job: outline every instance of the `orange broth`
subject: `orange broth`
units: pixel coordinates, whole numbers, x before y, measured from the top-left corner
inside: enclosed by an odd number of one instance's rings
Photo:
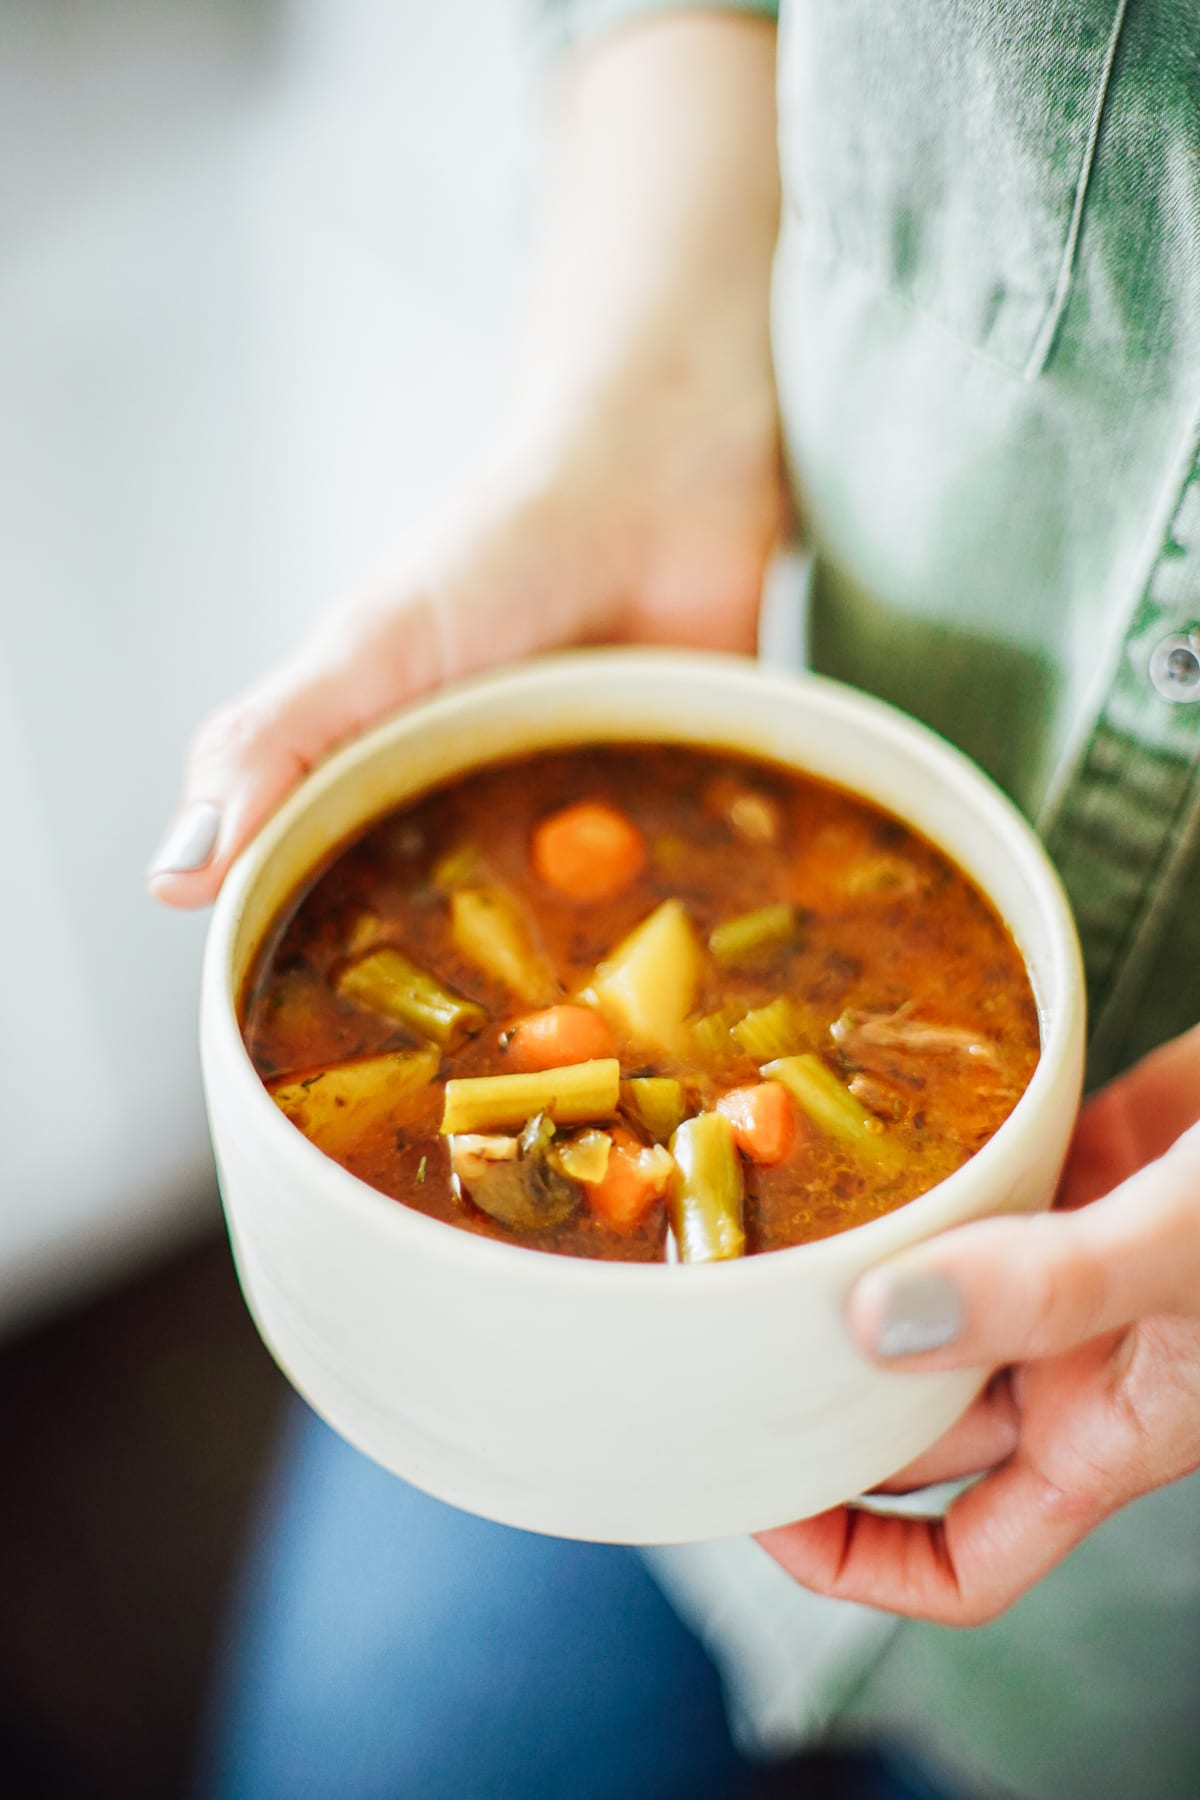
[[[247,974],[240,1013],[252,1063],[269,1089],[290,1094],[340,1064],[421,1045],[421,1033],[337,991],[340,970],[379,944],[395,946],[440,983],[483,1009],[462,1046],[437,1056],[434,1078],[372,1117],[336,1160],[387,1196],[454,1226],[550,1252],[623,1260],[662,1260],[669,1230],[662,1200],[633,1225],[613,1226],[582,1201],[569,1217],[541,1230],[516,1230],[483,1213],[452,1179],[447,1141],[439,1132],[446,1078],[506,1073],[507,1032],[531,1007],[463,954],[452,933],[448,866],[479,868],[527,922],[537,952],[566,1000],[583,994],[614,947],[666,899],[682,902],[699,950],[699,976],[685,1032],[668,1049],[617,1039],[622,1078],[658,1074],[681,1082],[689,1113],[709,1111],[728,1090],[759,1082],[761,1064],[730,1030],[741,1018],[786,996],[791,1050],[816,1058],[862,1109],[871,1135],[854,1145],[796,1108],[796,1136],[783,1162],[770,1166],[743,1159],[745,1251],[753,1254],[818,1239],[891,1211],[949,1175],[986,1142],[1012,1110],[1038,1062],[1039,1035],[1036,1005],[1019,951],[990,903],[948,858],[897,819],[828,783],[724,751],[650,744],[588,747],[541,753],[465,775],[386,816],[329,861],[283,909]],[[530,844],[540,822],[580,800],[605,802],[630,820],[645,840],[645,865],[616,895],[587,902],[555,892],[534,874]],[[708,948],[713,929],[766,908],[788,909],[789,930],[730,962]]]

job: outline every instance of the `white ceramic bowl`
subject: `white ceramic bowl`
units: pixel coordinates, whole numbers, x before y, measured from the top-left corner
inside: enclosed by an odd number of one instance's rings
[[[404,712],[333,756],[307,779],[236,863],[213,917],[202,984],[202,1060],[212,1132],[236,1265],[251,1312],[280,1366],[315,1409],[361,1450],[431,1494],[502,1522],[564,1536],[631,1543],[692,1541],[775,1526],[864,1492],[934,1442],[982,1385],[981,1373],[901,1375],[872,1368],[850,1343],[841,1314],[848,1287],[868,1265],[949,1226],[995,1211],[1032,1211],[1050,1203],[1080,1098],[1085,1009],[1078,947],[1068,906],[1040,843],[1006,799],[953,748],[888,707],[816,677],[781,676],[739,659],[676,652],[592,651],[538,661],[459,686]],[[256,1076],[241,1041],[234,1006],[245,968],[278,908],[328,851],[386,810],[461,770],[526,749],[608,739],[669,740],[735,747],[832,779],[902,816],[949,853],[989,894],[1026,957],[1041,1017],[1041,1060],[1023,1099],[989,1143],[949,1180],[888,1216],[814,1244],[725,1264],[685,1267],[606,1264],[536,1253],[457,1230],[383,1197],[324,1156],[281,1115]]]

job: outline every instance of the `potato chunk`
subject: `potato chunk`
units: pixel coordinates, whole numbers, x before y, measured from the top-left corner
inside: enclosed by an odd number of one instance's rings
[[[440,1065],[440,1053],[430,1046],[369,1057],[327,1068],[300,1079],[289,1078],[273,1086],[270,1091],[277,1105],[317,1146],[331,1156],[340,1157],[352,1150],[373,1123],[400,1110],[435,1078]]]
[[[648,1048],[677,1052],[682,1042],[684,1021],[694,1007],[700,972],[700,952],[687,910],[678,898],[667,899],[621,942],[597,968],[589,993],[617,1030],[635,1043]]]

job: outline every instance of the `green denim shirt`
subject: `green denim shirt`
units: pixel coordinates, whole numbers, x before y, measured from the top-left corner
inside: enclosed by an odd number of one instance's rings
[[[814,572],[809,642],[815,667],[898,703],[974,755],[1036,822],[1063,876],[1081,932],[1090,993],[1090,1080],[1098,1083],[1200,1018],[1200,8],[1173,0],[783,0],[778,49],[779,136],[784,202],[773,297],[773,344],[786,453]],[[1031,1796],[1200,1794],[1200,1489],[1194,1479],[1130,1508],[999,1623],[967,1635],[903,1626],[842,1716],[920,1736],[974,1784]],[[565,0],[544,10],[563,42],[666,7],[647,0]]]

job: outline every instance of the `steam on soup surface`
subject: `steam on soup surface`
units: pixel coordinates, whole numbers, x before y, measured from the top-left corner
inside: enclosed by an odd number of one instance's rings
[[[776,766],[686,745],[592,746],[536,755],[462,776],[383,819],[337,856],[283,910],[248,974],[241,1011],[253,1065],[281,1108],[321,1148],[382,1193],[452,1225],[545,1251],[624,1260],[715,1260],[807,1242],[877,1217],[928,1189],[975,1153],[1014,1107],[1038,1060],[1036,1003],[1018,951],[989,902],[947,858],[896,819],[839,789]]]

